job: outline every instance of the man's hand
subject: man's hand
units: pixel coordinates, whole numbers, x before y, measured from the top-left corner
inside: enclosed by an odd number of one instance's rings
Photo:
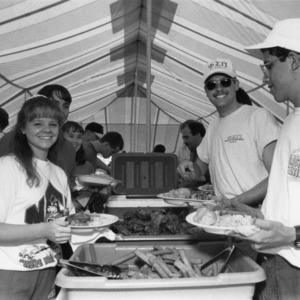
[[[271,253],[275,253],[282,248],[289,246],[294,242],[295,238],[295,231],[294,227],[288,227],[279,222],[273,221],[268,220],[256,219],[254,223],[260,230],[253,235],[247,237],[237,234],[230,233],[230,235],[241,239],[245,239],[253,243],[252,246],[256,251]]]
[[[179,165],[177,169],[177,171],[180,176],[182,180],[187,181],[193,181],[197,180],[200,181],[202,180],[201,173],[200,169],[198,168],[196,164],[188,160],[183,160]]]

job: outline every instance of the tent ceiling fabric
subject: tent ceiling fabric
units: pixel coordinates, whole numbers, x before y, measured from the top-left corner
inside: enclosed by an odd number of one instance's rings
[[[126,149],[144,151],[144,135],[146,115],[146,83],[147,65],[146,52],[147,30],[147,0],[1,0],[0,5],[1,34],[0,53],[0,105],[10,113],[10,127],[14,125],[19,108],[26,99],[37,92],[44,85],[53,83],[62,84],[70,90],[73,98],[69,118],[84,124],[93,121],[101,122],[107,130],[118,130],[125,137]],[[203,68],[210,59],[221,57],[231,59],[235,64],[241,87],[250,92],[255,105],[267,108],[281,122],[292,109],[285,104],[277,104],[266,88],[262,86],[262,74],[259,67],[260,59],[252,57],[245,51],[244,47],[261,41],[268,33],[276,21],[287,18],[298,17],[300,9],[300,1],[296,0],[242,0],[152,0],[151,89],[151,124],[152,144],[165,143],[169,152],[173,151],[180,141],[178,137],[178,125],[186,119],[201,119],[207,125],[216,115],[215,110],[206,97],[203,87]]]

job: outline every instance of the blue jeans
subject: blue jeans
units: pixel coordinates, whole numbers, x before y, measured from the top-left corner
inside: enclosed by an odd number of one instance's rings
[[[264,269],[267,278],[266,281],[258,283],[256,287],[254,299],[257,300],[300,300],[300,269],[292,265],[282,257],[278,255],[270,255],[258,254],[257,261],[262,267]]]

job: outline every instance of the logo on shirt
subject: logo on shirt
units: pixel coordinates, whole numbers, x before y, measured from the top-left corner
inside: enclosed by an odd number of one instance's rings
[[[49,246],[41,245],[31,245],[33,246],[24,247],[22,251],[20,251],[19,256],[20,257],[19,261],[23,266],[24,268],[31,269],[37,269],[49,264],[53,264],[56,260],[56,252],[52,250]]]
[[[242,134],[238,134],[236,135],[228,136],[226,140],[225,139],[225,143],[236,143],[240,141],[244,141],[244,137],[243,139]]]
[[[50,183],[49,183],[45,192],[44,196],[40,199],[38,203],[28,207],[25,213],[25,223],[30,224],[34,224],[42,222],[47,221],[48,218],[55,217],[58,213],[62,213],[64,209],[63,205],[66,201],[64,196]]]
[[[295,151],[290,155],[290,157],[288,165],[288,175],[289,175],[295,179],[293,180],[300,180],[300,149],[299,149]]]

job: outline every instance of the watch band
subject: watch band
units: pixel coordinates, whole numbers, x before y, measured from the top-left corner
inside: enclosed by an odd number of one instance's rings
[[[296,225],[298,226],[294,226],[296,233],[296,238],[294,244],[294,245],[296,248],[300,248],[300,225]]]

